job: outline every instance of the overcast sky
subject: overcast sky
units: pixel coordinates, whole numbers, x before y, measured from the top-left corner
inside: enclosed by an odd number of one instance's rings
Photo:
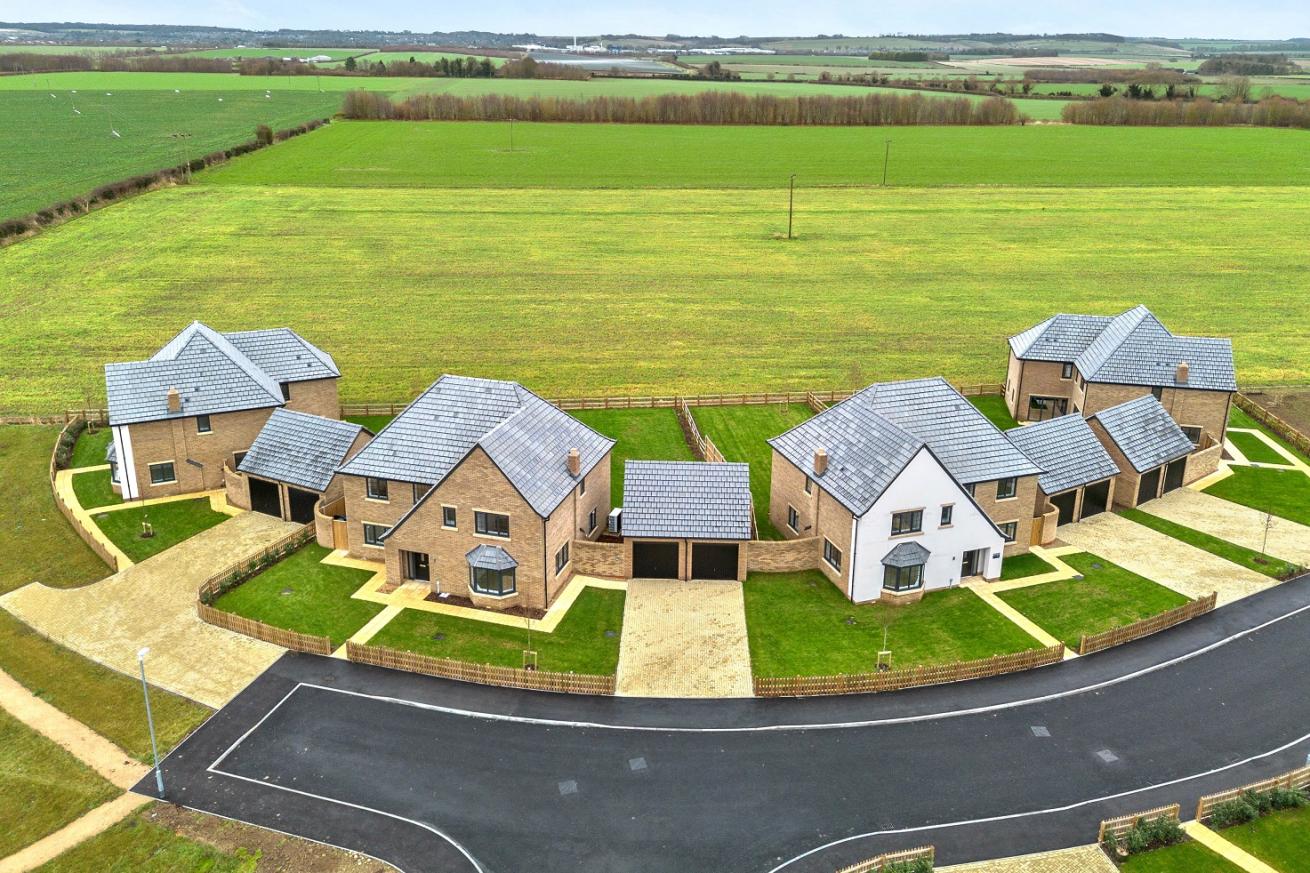
[[[742,34],[760,35],[990,32],[1107,32],[1134,36],[1270,38],[1310,37],[1310,0],[1156,0],[1105,0],[1089,3],[1049,0],[929,0],[896,4],[847,0],[750,0],[671,0],[623,4],[593,0],[530,2],[523,0],[488,0],[467,4],[418,0],[320,0],[298,5],[278,0],[223,0],[184,4],[157,0],[0,0],[0,21],[83,21],[121,23],[201,24],[254,29],[293,28],[411,30],[416,32],[474,30],[584,36],[590,33],[626,33],[736,36]]]

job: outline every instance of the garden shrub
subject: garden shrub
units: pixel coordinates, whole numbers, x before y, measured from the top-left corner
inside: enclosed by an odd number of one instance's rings
[[[932,873],[933,867],[933,863],[924,857],[910,861],[898,861],[885,865],[880,868],[880,873]]]
[[[1215,827],[1221,829],[1252,821],[1259,816],[1258,810],[1242,798],[1236,798],[1216,805],[1211,811],[1210,821]]]
[[[1304,807],[1310,800],[1304,792],[1285,788],[1275,788],[1268,794],[1273,809],[1280,810]]]

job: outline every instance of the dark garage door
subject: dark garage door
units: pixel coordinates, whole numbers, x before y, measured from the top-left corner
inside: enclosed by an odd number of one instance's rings
[[[1083,500],[1081,518],[1087,518],[1105,512],[1108,507],[1110,480],[1106,480],[1085,487]]]
[[[1058,510],[1058,524],[1061,525],[1067,524],[1072,522],[1074,518],[1074,511],[1077,494],[1076,490],[1055,495],[1050,497],[1050,501]]]
[[[637,578],[678,578],[678,567],[679,547],[677,542],[639,542],[633,542],[633,576]]]
[[[1147,473],[1143,474],[1140,480],[1137,501],[1139,505],[1158,496],[1162,468],[1155,468]]]
[[[737,579],[738,565],[738,543],[695,543],[692,547],[692,577],[696,579]]]
[[[1167,493],[1182,487],[1185,473],[1186,459],[1184,458],[1170,463],[1166,468],[1165,475],[1164,492]]]
[[[250,477],[249,484],[252,510],[281,518],[280,487],[274,483]]]
[[[306,524],[314,521],[314,507],[319,497],[317,493],[302,490],[288,487],[291,520],[298,523]]]

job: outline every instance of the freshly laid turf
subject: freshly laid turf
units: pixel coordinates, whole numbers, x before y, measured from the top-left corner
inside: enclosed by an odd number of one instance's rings
[[[823,185],[880,185],[884,142],[892,140],[888,179],[891,186],[1019,185],[1024,186],[1273,186],[1310,184],[1310,167],[1302,159],[1302,133],[1281,129],[1051,126],[1047,127],[810,127],[528,123],[514,124],[514,152],[509,150],[509,124],[492,122],[382,122],[348,121],[216,169],[206,177],[214,184],[293,186],[422,187],[551,187],[786,188],[789,174],[797,173],[798,205],[824,206],[826,196],[804,190]],[[1014,229],[1001,222],[983,232],[965,216],[961,224],[979,233],[978,244],[1003,242]]]
[[[147,814],[153,805],[147,804],[141,810],[98,834],[66,851],[37,869],[36,873],[85,873],[90,870],[111,873],[171,873],[175,871],[204,871],[208,873],[254,873],[260,860],[239,850],[236,855],[230,855],[202,842],[181,836],[170,829],[150,821]]]
[[[744,584],[745,609],[753,674],[759,676],[824,675],[873,671],[883,644],[884,625],[888,628],[887,646],[893,653],[893,666],[899,668],[975,659],[1036,648],[1039,644],[968,590],[956,589],[928,592],[920,603],[897,607],[878,603],[853,604],[818,570],[783,574],[751,574]]]
[[[1256,435],[1237,431],[1228,431],[1227,438],[1250,462],[1287,465],[1289,461]]]
[[[382,430],[395,416],[389,415],[368,415],[366,416],[347,416],[343,419],[352,423],[361,425],[375,434]]]
[[[1124,517],[1239,565],[1274,578],[1285,578],[1296,569],[1295,565],[1281,559],[1261,554],[1253,550],[1160,517],[1138,508],[1117,510]]]
[[[750,483],[758,532],[761,539],[781,539],[782,535],[775,529],[769,518],[772,451],[766,440],[782,433],[811,417],[813,412],[806,404],[768,404],[692,408],[693,415],[702,434],[712,440],[728,461],[747,462],[750,466]]]
[[[72,478],[73,490],[82,508],[90,509],[123,503],[121,496],[113,491],[108,469],[74,474]]]
[[[1304,870],[1310,855],[1310,806],[1269,813],[1251,822],[1222,830],[1220,835],[1281,872]]]
[[[1241,873],[1242,868],[1226,860],[1201,844],[1190,841],[1131,856],[1118,867],[1124,873]]]
[[[212,510],[208,497],[98,513],[92,516],[101,531],[133,561],[138,563],[169,548],[202,531],[227,520],[229,516]],[[155,534],[149,538],[141,536],[143,528],[142,523],[147,518]]]
[[[1232,467],[1232,475],[1206,488],[1205,493],[1310,526],[1310,477],[1297,470],[1283,470],[1264,468]]]
[[[966,398],[997,427],[1002,430],[1007,430],[1018,427],[1018,423],[1010,413],[1004,397],[1000,395],[981,395]]]
[[[1296,278],[1310,270],[1310,247],[1286,245],[1287,238],[1310,237],[1310,200],[1303,189],[1114,189],[828,190],[798,194],[797,241],[773,239],[786,228],[786,191],[591,191],[576,197],[553,191],[474,191],[262,188],[195,184],[135,198],[0,250],[0,311],[23,312],[24,318],[0,319],[0,411],[39,411],[96,398],[103,389],[102,362],[145,357],[194,318],[226,330],[289,324],[336,357],[343,401],[408,401],[443,372],[515,379],[548,397],[848,388],[854,361],[870,381],[940,374],[961,384],[995,380],[1005,364],[1006,338],[1060,311],[1115,313],[1144,302],[1178,333],[1232,336],[1242,378],[1270,383],[1306,378],[1296,362],[1310,360],[1310,307],[1275,308],[1260,303],[1301,293]],[[439,349],[419,333],[422,324],[440,324]],[[324,277],[331,276],[333,306],[323,307]],[[816,317],[816,280],[822,285],[822,317]]]
[[[24,725],[4,711],[0,711],[0,818],[6,825],[0,832],[0,857],[7,857],[15,851],[55,831],[118,794],[118,789],[57,744]]]
[[[1272,439],[1279,445],[1304,462],[1310,463],[1310,456],[1290,444],[1278,434],[1256,420],[1246,413],[1239,407],[1235,405],[1230,408],[1229,426],[1233,427],[1259,430]],[[1280,457],[1278,463],[1287,463],[1287,459]],[[1299,427],[1294,422],[1292,427]]]
[[[92,466],[101,466],[107,463],[106,458],[106,451],[112,439],[112,431],[106,427],[101,427],[93,431],[89,429],[84,430],[77,439],[69,466],[73,468]]]
[[[216,608],[275,626],[307,634],[330,637],[334,647],[342,644],[385,607],[379,604],[352,599],[351,595],[373,575],[370,571],[322,564],[330,549],[311,543],[221,596],[214,604]]]
[[[1001,580],[1005,581],[1054,572],[1056,568],[1044,559],[1033,553],[1027,553],[1003,559]]]
[[[600,433],[617,441],[611,454],[611,506],[622,507],[624,462],[629,459],[652,460],[696,460],[685,440],[675,411],[670,408],[647,409],[616,409],[578,410],[570,413],[585,424]]]
[[[407,609],[391,621],[370,640],[370,644],[412,651],[437,657],[517,668],[523,665],[523,651],[530,648],[538,653],[538,670],[609,675],[617,668],[625,596],[623,591],[589,588],[580,594],[553,633],[534,632],[530,636],[525,629]]]
[[[1189,598],[1089,553],[1077,553],[1060,558],[1085,577],[1081,580],[1063,580],[997,593],[998,597],[1076,651],[1082,634],[1093,634],[1131,623],[1187,603]]]

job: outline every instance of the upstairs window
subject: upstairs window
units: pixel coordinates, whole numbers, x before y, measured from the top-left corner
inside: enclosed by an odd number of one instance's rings
[[[475,515],[475,532],[482,535],[506,538],[510,537],[509,516],[500,514],[477,511]]]
[[[1202,435],[1202,427],[1198,426],[1181,426],[1183,431],[1193,445],[1199,445]]]
[[[586,476],[583,476],[580,481],[579,485],[578,494],[580,496],[585,496],[587,487],[587,481]]]
[[[795,508],[789,505],[787,506],[787,519],[788,527],[797,533],[799,523],[798,514]]]
[[[893,513],[891,523],[891,534],[894,536],[921,532],[922,527],[922,510],[913,510]]]
[[[457,526],[457,509],[453,506],[442,506],[443,527],[454,530]]]
[[[952,525],[953,521],[953,505],[949,504],[941,506],[940,521],[940,526],[944,527]]]
[[[588,517],[588,532],[589,534],[595,531],[597,526],[597,509],[593,507],[590,511]]]
[[[812,494],[813,480],[807,476],[805,480],[804,488],[805,494]]]
[[[1160,386],[1152,387],[1151,392],[1152,396],[1158,401],[1162,400],[1163,392],[1163,388]]]
[[[1061,378],[1067,380],[1073,378],[1074,365],[1070,361],[1062,364],[1062,373]]]
[[[387,480],[373,477],[366,477],[366,495],[369,499],[385,501],[388,500],[388,484]]]
[[[210,415],[198,415],[195,420],[197,433],[210,433],[212,430]]]
[[[996,499],[1001,500],[1015,497],[1017,493],[1017,479],[1013,477],[998,480],[997,484]]]

